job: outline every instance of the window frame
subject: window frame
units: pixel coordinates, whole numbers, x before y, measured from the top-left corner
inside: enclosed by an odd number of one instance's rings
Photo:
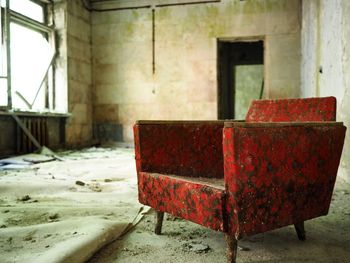
[[[12,101],[12,89],[11,80],[12,76],[11,71],[11,32],[10,27],[12,22],[28,29],[39,33],[45,36],[52,47],[54,51],[54,55],[51,61],[49,69],[45,75],[45,79],[40,87],[38,87],[38,92],[43,84],[49,81],[50,78],[48,74],[52,75],[50,80],[51,84],[51,89],[47,83],[46,86],[46,96],[52,96],[52,98],[45,98],[48,102],[48,108],[42,109],[50,112],[55,111],[56,102],[55,101],[55,65],[54,61],[57,53],[55,43],[55,32],[52,14],[49,14],[50,7],[52,7],[52,3],[47,0],[27,0],[41,6],[43,10],[44,22],[40,22],[15,11],[10,9],[10,0],[5,0],[5,7],[0,7],[3,11],[4,17],[1,30],[3,32],[5,49],[7,76],[0,76],[0,77],[7,80],[7,106],[0,106],[0,110],[11,110],[13,109],[22,112],[30,111],[31,112],[38,112],[38,110],[26,109],[14,109]]]

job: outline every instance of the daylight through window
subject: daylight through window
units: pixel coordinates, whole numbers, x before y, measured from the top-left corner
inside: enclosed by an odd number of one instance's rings
[[[0,106],[15,110],[26,111],[55,111],[55,89],[53,80],[55,51],[53,43],[54,30],[48,16],[48,5],[45,1],[31,0],[1,0],[1,62],[0,73],[1,77],[0,92]]]

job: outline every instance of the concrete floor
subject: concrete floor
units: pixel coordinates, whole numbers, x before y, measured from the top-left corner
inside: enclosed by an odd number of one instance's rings
[[[338,180],[335,190],[329,214],[326,216],[307,221],[305,224],[307,240],[303,242],[298,240],[293,225],[276,230],[246,238],[239,242],[240,247],[237,258],[238,263],[268,262],[273,263],[281,262],[288,263],[304,262],[335,263],[350,263],[350,185]],[[165,220],[163,226],[163,235],[158,236],[153,233],[154,227],[154,213],[152,212],[145,216],[138,226],[124,237],[106,247],[94,256],[88,263],[105,263],[116,262],[120,263],[159,262],[195,262],[202,263],[225,262],[225,242],[223,234],[203,227],[190,222],[169,216]]]
[[[193,223],[171,218],[164,223],[162,236],[157,236],[153,233],[154,221],[151,213],[131,232],[124,237],[109,245],[94,256],[88,263],[110,262],[133,263],[150,262],[154,263],[167,262],[171,263],[184,262],[212,263],[217,262],[225,262],[225,243],[223,234],[204,228]],[[326,217],[306,222],[307,239],[304,243],[298,240],[292,226],[246,238],[238,243],[241,248],[238,252],[237,263],[251,263],[255,262],[276,263],[282,262],[287,263],[313,262],[326,263],[348,263],[350,258],[350,229],[349,216],[342,212],[336,213],[333,208],[333,213]],[[198,251],[195,249],[200,245]]]
[[[133,149],[99,148],[92,148],[79,151],[58,152],[63,161],[51,161],[8,170],[0,166],[0,263],[24,262],[45,263],[80,263],[85,262],[98,250],[118,237],[134,222],[138,222],[140,205],[137,201],[136,173]],[[20,163],[26,160],[40,160],[42,155],[28,155],[18,157],[14,160]]]
[[[106,224],[118,226],[121,222],[125,225],[127,221],[134,218],[138,211],[136,179],[133,150],[117,150],[91,149],[82,153],[71,153],[67,155],[65,164],[58,162],[47,163],[30,170],[10,172],[0,172],[0,225],[4,226],[0,231],[0,262],[39,262],[30,260],[41,254],[51,255],[52,262],[126,263],[195,262],[225,262],[225,243],[223,234],[180,219],[167,216],[163,225],[163,234],[158,236],[153,233],[154,223],[154,214],[152,210],[144,216],[138,225],[125,235],[115,240],[116,228],[106,228]],[[292,226],[253,236],[240,241],[241,248],[238,252],[237,263],[272,262],[282,262],[286,263],[297,262],[344,263],[350,262],[350,185],[338,180],[334,194],[329,215],[305,222],[307,240],[303,242],[299,241]],[[65,242],[72,240],[79,241],[76,236],[90,238],[90,245],[78,246],[76,251],[69,249],[74,261],[66,261],[67,257],[60,257],[68,251],[55,249],[57,246],[56,241]],[[17,197],[28,192],[33,202],[19,201]],[[100,236],[96,219],[108,235]],[[89,232],[95,231],[99,238],[97,246]],[[84,181],[88,185],[84,187],[76,184],[76,180]],[[99,189],[89,187],[94,183],[98,183]],[[96,252],[108,239],[110,243]],[[76,226],[70,224],[72,219],[78,220]],[[50,215],[56,213],[58,217],[51,220]],[[40,182],[30,187],[29,181]],[[37,220],[27,221],[32,214]],[[44,228],[48,228],[47,232],[39,232]],[[72,248],[70,244],[60,248]],[[62,223],[63,228],[55,227]]]

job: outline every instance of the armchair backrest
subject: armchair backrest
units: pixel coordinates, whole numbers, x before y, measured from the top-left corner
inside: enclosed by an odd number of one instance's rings
[[[222,178],[224,174],[223,170],[222,131],[224,125],[224,121],[139,121],[134,125],[135,147],[137,170],[145,172],[186,176]]]
[[[246,116],[246,122],[307,122],[330,121],[336,121],[336,98],[332,97],[324,97],[322,98],[287,99],[269,100],[254,100],[251,104]]]

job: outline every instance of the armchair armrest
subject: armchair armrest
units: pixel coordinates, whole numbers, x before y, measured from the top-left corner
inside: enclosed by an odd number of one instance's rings
[[[287,225],[296,223],[328,213],[329,206],[335,181],[343,145],[346,128],[341,123],[331,122],[305,123],[232,123],[225,123],[223,143],[225,183],[227,198],[226,207],[229,219],[228,226],[228,232],[239,238],[243,236],[263,232]]]
[[[185,176],[223,178],[222,134],[222,130],[224,125],[224,121],[138,121],[134,126],[135,146],[136,162],[138,171],[164,174],[169,174]]]

